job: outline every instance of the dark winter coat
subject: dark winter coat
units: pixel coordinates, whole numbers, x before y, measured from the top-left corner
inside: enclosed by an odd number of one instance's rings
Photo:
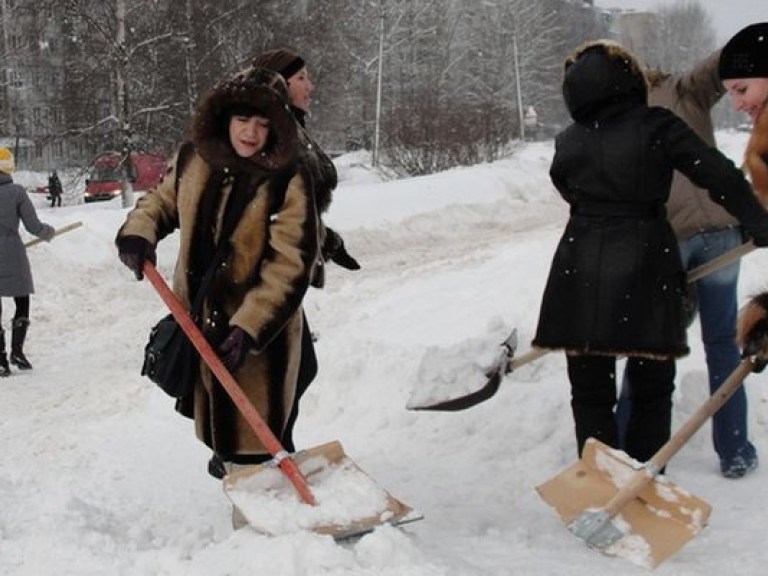
[[[544,294],[534,346],[580,353],[641,356],[660,358],[680,357],[688,352],[683,312],[684,275],[675,236],[664,212],[673,172],[676,168],[701,187],[709,189],[711,198],[737,216],[762,245],[768,240],[768,217],[755,199],[741,172],[724,156],[704,142],[680,119],[666,109],[647,107],[647,85],[635,57],[617,45],[607,42],[587,44],[569,59],[563,86],[564,99],[575,122],[557,136],[550,174],[555,187],[571,206],[571,216],[555,253]]]
[[[54,173],[48,179],[48,190],[51,197],[56,198],[60,197],[62,193],[62,186],[58,175]]]
[[[338,178],[336,169],[331,159],[310,135],[306,127],[306,112],[296,107],[291,106],[292,111],[298,123],[299,149],[299,160],[311,176],[318,212],[322,216],[329,208],[332,201],[333,190],[338,186]],[[318,288],[323,288],[325,284],[325,264],[330,256],[326,247],[340,244],[342,240],[336,232],[324,224],[321,216],[320,229],[320,239],[321,249],[311,284]]]
[[[19,233],[19,224],[22,223],[28,232],[46,241],[51,240],[55,233],[54,228],[40,221],[33,205],[27,193],[22,186],[14,183],[10,175],[0,172],[0,297],[26,296],[34,293],[34,285],[26,249]]]
[[[295,123],[282,99],[262,87],[263,79],[254,84],[247,70],[228,83],[222,83],[204,98],[195,116],[192,139],[196,151],[179,165],[178,154],[163,182],[139,200],[117,236],[138,235],[154,243],[178,228],[180,247],[173,280],[173,290],[188,307],[213,252],[212,242],[229,240],[231,250],[206,297],[202,323],[205,335],[215,348],[234,326],[240,327],[252,337],[254,346],[234,376],[241,388],[276,435],[280,437],[295,397],[302,336],[302,300],[308,287],[318,249],[318,216],[308,177],[298,172],[295,158],[297,141]],[[240,461],[267,452],[205,365],[193,397],[180,400],[177,409],[194,418],[198,437],[226,460]],[[240,102],[268,112],[272,145],[267,153],[246,160],[235,155],[226,136],[227,107]],[[221,239],[222,214],[228,198],[243,193],[250,198],[230,239]]]
[[[721,50],[717,50],[686,73],[674,74],[663,74],[653,70],[649,74],[650,89],[649,96],[649,105],[667,108],[683,119],[690,128],[710,146],[716,146],[711,111],[725,93],[717,69]],[[738,225],[738,221],[721,206],[710,200],[709,196],[683,175],[676,171],[673,178],[669,200],[667,204],[668,217],[679,240],[685,240],[703,231],[722,229]]]

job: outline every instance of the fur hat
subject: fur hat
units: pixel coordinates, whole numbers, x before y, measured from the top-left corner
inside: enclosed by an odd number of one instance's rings
[[[287,48],[280,48],[267,51],[254,58],[252,65],[269,69],[279,73],[287,80],[302,69],[306,65],[304,60],[298,54]]]
[[[12,153],[9,149],[4,147],[0,147],[0,172],[2,172],[10,175],[15,169],[15,164],[14,157]]]
[[[298,138],[296,124],[288,103],[287,85],[280,75],[264,68],[250,67],[215,86],[201,99],[192,122],[191,139],[200,154],[208,163],[217,168],[227,168],[252,172],[260,169],[279,170],[288,166],[296,157]],[[239,157],[234,151],[229,140],[229,122],[233,114],[244,112],[265,116],[270,121],[270,135],[267,145],[263,151],[250,158]]]
[[[768,77],[768,21],[749,25],[740,31],[729,40],[723,48],[719,62],[719,74],[721,79]]]

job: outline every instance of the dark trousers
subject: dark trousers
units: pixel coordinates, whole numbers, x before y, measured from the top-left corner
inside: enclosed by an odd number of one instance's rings
[[[20,319],[25,319],[25,320],[29,318],[30,302],[30,295],[20,296],[14,297],[15,309],[14,318],[13,316],[14,321]],[[0,322],[2,319],[2,299],[0,299]]]
[[[649,460],[669,438],[671,433],[672,395],[674,390],[675,364],[673,360],[660,361],[630,356],[627,361],[627,373],[633,384],[631,401],[633,407],[627,427],[625,450],[628,455],[641,462]],[[614,411],[617,399],[616,388],[616,358],[611,356],[584,355],[580,356],[567,356],[568,373],[571,384],[571,404],[574,418],[579,457],[587,438],[593,437],[612,447],[619,448],[618,428]]]

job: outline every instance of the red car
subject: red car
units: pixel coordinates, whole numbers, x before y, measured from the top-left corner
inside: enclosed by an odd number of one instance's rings
[[[115,152],[108,152],[98,156],[92,163],[89,177],[85,182],[84,201],[89,202],[104,200],[109,200],[120,195],[124,168],[121,164],[122,154]],[[133,151],[130,155],[130,164],[129,168],[130,180],[134,191],[145,191],[150,189],[158,183],[167,170],[167,160],[164,154],[160,153],[153,154]]]

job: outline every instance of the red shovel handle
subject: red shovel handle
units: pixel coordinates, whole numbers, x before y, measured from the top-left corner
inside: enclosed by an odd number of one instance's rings
[[[307,481],[292,458],[288,457],[286,451],[272,432],[221,361],[201,332],[194,323],[184,306],[152,264],[146,260],[143,269],[144,273],[194,346],[242,414],[257,436],[277,462],[281,470],[293,485],[304,503],[311,505],[317,504],[309,487]]]

